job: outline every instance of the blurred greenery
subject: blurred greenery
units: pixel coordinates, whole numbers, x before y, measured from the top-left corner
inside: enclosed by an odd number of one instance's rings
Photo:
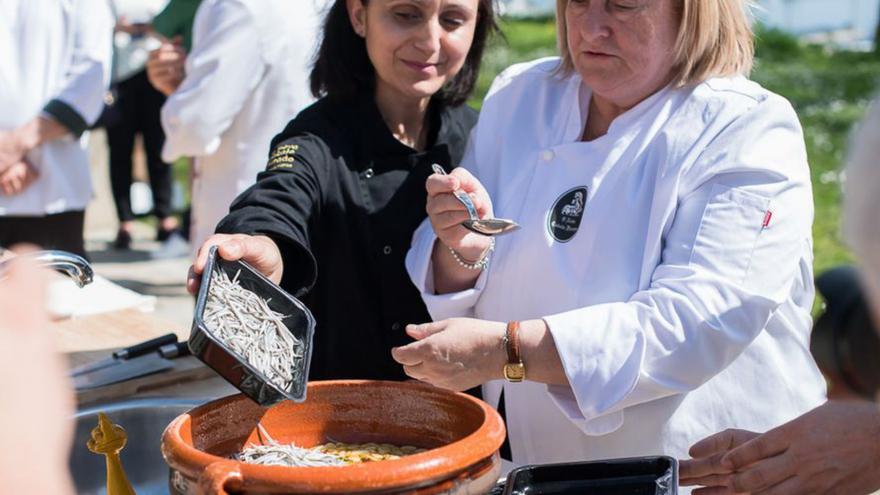
[[[833,50],[825,46],[805,43],[786,33],[757,26],[756,32],[756,64],[751,78],[768,89],[784,96],[791,101],[802,122],[812,175],[815,205],[814,239],[815,269],[817,274],[834,265],[851,261],[852,257],[842,241],[840,231],[841,195],[841,172],[851,128],[862,117],[880,82],[880,59],[872,52]],[[496,38],[487,50],[474,98],[469,102],[478,109],[492,80],[501,70],[515,63],[556,54],[555,24],[552,18],[538,19],[502,19],[501,26],[504,36]]]

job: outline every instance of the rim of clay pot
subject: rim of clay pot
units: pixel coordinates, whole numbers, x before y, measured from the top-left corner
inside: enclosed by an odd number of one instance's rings
[[[473,432],[458,440],[422,453],[410,455],[399,459],[337,467],[291,467],[254,465],[211,454],[197,449],[183,440],[180,431],[183,424],[209,409],[248,399],[240,394],[216,400],[195,408],[173,420],[165,430],[162,440],[162,453],[169,465],[192,478],[199,479],[204,469],[216,477],[219,472],[230,471],[228,489],[262,489],[283,487],[288,490],[318,493],[350,493],[401,488],[417,488],[448,478],[468,469],[472,465],[490,457],[497,452],[504,440],[506,432],[502,419],[496,410],[484,402],[470,396],[420,383],[363,380],[310,381],[308,388],[340,386],[353,387],[379,385],[392,388],[429,390],[433,393],[453,395],[481,409],[484,417],[482,424]]]

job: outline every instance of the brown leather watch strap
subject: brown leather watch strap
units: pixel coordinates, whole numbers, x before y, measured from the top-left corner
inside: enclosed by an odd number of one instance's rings
[[[508,357],[508,363],[513,364],[522,362],[520,350],[519,332],[520,322],[518,321],[512,321],[507,323],[506,334],[506,349]]]

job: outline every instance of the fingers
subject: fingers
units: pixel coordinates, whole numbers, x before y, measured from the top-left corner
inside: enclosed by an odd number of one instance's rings
[[[787,448],[788,443],[785,439],[784,431],[780,427],[758,436],[746,442],[729,452],[723,457],[722,462],[725,466],[735,470],[740,470],[758,461],[772,457],[784,452]]]
[[[17,194],[23,191],[36,177],[31,177],[30,167],[25,162],[18,162],[10,167],[0,175],[0,189],[5,195],[9,196]]]
[[[808,493],[816,493],[815,491],[811,491],[808,486],[803,486],[800,478],[796,476],[792,476],[766,490],[754,492],[751,495],[802,495]],[[841,494],[846,492],[837,492]]]
[[[459,178],[449,175],[432,174],[434,175],[429,176],[426,182],[426,187],[429,197],[451,193],[460,188]]]
[[[784,481],[793,475],[793,474],[788,456],[783,454],[759,462],[752,467],[731,477],[731,484],[735,491],[745,493],[760,492]]]
[[[692,493],[692,495],[735,495],[735,492],[731,489],[725,486],[708,486],[710,487],[696,489]]]
[[[187,278],[187,290],[190,294],[195,295],[200,285],[200,279],[209,258],[211,247],[217,246],[218,257],[230,261],[236,261],[244,258],[249,251],[248,247],[250,236],[238,234],[215,234],[208,238],[200,248],[197,254],[195,262],[189,267]]]
[[[711,474],[711,475],[695,478],[680,478],[679,482],[681,486],[691,486],[714,487],[719,487],[730,488],[730,474]]]
[[[469,193],[477,192],[484,189],[481,183],[466,169],[462,167],[459,167],[450,172],[449,177],[456,179],[459,183],[459,188]]]
[[[191,265],[188,270],[187,276],[186,285],[187,292],[191,295],[196,295],[200,287],[201,277],[196,273],[193,265]]]
[[[399,363],[405,366],[413,366],[421,364],[424,360],[424,353],[422,347],[419,342],[414,343],[399,347],[392,348],[391,353],[394,360]]]
[[[445,321],[434,322],[417,325],[411,324],[406,326],[406,333],[416,340],[422,340],[434,334],[441,332],[447,327],[448,323]]]
[[[709,456],[682,461],[680,464],[680,476],[682,484],[695,485],[706,485],[706,483],[700,482],[699,479],[706,477],[724,474],[728,474],[732,472],[730,469],[722,465],[721,460],[726,452],[720,452]]]
[[[403,368],[406,375],[415,380],[424,381],[423,369],[423,365],[420,363],[413,365],[404,365]]]
[[[693,458],[707,457],[713,454],[726,452],[737,447],[758,436],[759,434],[751,431],[736,429],[728,429],[710,436],[696,443],[690,448],[689,453]]]

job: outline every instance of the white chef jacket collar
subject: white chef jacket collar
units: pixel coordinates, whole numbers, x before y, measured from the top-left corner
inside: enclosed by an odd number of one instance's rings
[[[563,99],[560,104],[571,109],[566,120],[566,127],[563,133],[565,143],[580,141],[589,113],[589,105],[593,93],[591,88],[585,84],[580,75],[575,73],[571,78]],[[672,84],[662,88],[640,102],[613,120],[606,134],[592,141],[604,140],[609,135],[619,135],[619,131],[640,120],[653,106],[666,100],[665,95],[670,91]],[[572,101],[578,101],[578,105],[568,105]]]

